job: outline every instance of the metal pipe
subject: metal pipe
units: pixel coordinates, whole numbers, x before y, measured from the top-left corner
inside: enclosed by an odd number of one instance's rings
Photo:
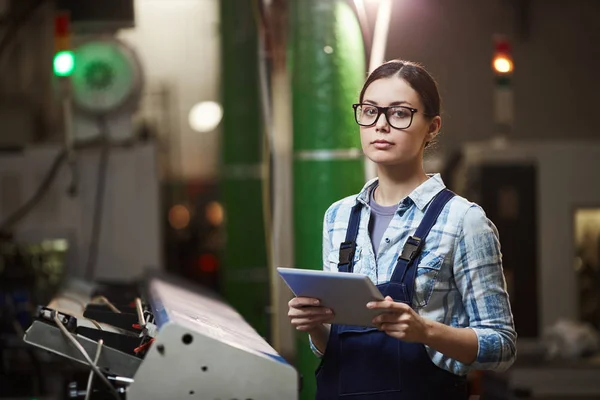
[[[323,217],[326,210],[332,203],[359,190],[364,182],[364,168],[362,160],[358,127],[354,120],[351,105],[356,102],[365,74],[365,60],[362,35],[356,16],[349,4],[343,0],[293,0],[290,15],[292,21],[291,70],[294,140],[294,199],[294,243],[295,265],[300,268],[322,269],[322,239]],[[316,390],[314,372],[318,364],[318,358],[310,351],[307,333],[298,333],[297,338],[297,350],[296,365],[303,377],[302,400],[314,399]]]
[[[136,310],[138,317],[139,323],[141,328],[145,327],[146,324],[144,314],[143,315],[143,310],[142,303],[140,298],[136,298],[135,301]]]
[[[263,160],[262,156],[263,138],[262,114],[260,96],[257,18],[253,0],[220,0],[221,34],[221,77],[223,110],[221,155],[222,169],[220,189],[225,213],[225,235],[227,242],[224,252],[220,278],[222,293],[229,304],[240,313],[261,336],[269,338],[269,318],[267,312],[269,301],[269,276],[263,204]],[[247,170],[242,174],[231,172]]]

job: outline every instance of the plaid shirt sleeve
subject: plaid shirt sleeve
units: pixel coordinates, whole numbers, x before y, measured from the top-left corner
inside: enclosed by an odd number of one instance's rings
[[[476,332],[478,340],[478,354],[475,362],[467,367],[471,369],[504,371],[512,365],[516,357],[516,334],[504,277],[498,232],[495,226],[486,216],[482,208],[474,204],[467,210],[463,219],[462,229],[458,235],[454,258],[454,274],[457,287],[462,296],[464,308],[469,318],[469,327]]]

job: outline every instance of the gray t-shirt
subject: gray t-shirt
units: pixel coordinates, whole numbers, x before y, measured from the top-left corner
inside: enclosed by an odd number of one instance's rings
[[[375,256],[376,258],[380,243],[386,230],[398,209],[398,205],[386,206],[382,206],[376,203],[374,199],[375,188],[373,188],[370,195],[369,204],[371,208],[371,214],[369,224],[369,232]]]

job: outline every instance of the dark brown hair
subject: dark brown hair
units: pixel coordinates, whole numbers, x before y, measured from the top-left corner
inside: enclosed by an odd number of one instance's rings
[[[381,65],[372,72],[368,77],[360,93],[359,100],[362,103],[364,96],[366,90],[370,84],[377,80],[387,78],[394,76],[405,80],[419,95],[424,107],[423,114],[429,117],[440,116],[441,108],[441,101],[436,81],[425,69],[422,65],[414,62],[399,60],[392,60]]]

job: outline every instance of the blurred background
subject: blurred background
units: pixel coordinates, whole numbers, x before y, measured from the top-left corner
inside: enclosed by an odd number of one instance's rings
[[[352,109],[367,73],[385,61],[397,58],[421,62],[437,79],[443,99],[443,128],[437,145],[426,154],[427,172],[440,172],[449,189],[482,205],[500,232],[507,281],[519,338],[518,362],[506,373],[474,373],[469,376],[471,394],[487,399],[600,399],[600,221],[600,141],[595,116],[600,88],[600,2],[593,0],[451,0],[0,0],[0,399],[82,398],[65,388],[89,370],[23,342],[23,334],[37,317],[36,306],[50,304],[70,281],[112,289],[136,286],[147,270],[162,271],[216,293],[300,373],[302,399],[314,398],[314,371],[319,362],[309,350],[307,338],[292,331],[286,315],[290,293],[274,271],[277,266],[321,269],[322,215],[331,203],[358,190],[375,174],[373,165],[363,157]]]

